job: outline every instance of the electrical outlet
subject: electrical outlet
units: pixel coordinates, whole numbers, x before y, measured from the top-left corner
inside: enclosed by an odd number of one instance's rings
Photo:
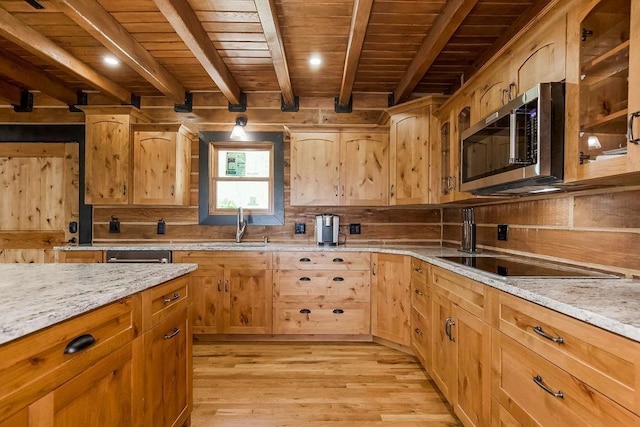
[[[361,234],[361,227],[360,223],[353,223],[355,224],[350,224],[350,234]]]
[[[116,218],[112,216],[110,221],[109,224],[109,233],[120,233],[120,223],[117,218]]]
[[[158,235],[162,235],[166,234],[166,222],[162,219],[160,219],[157,224],[157,233]]]
[[[295,234],[305,234],[306,232],[306,224],[304,223],[300,223],[296,222],[295,225]]]
[[[506,224],[498,224],[497,227],[497,240],[502,241],[507,241],[508,239],[508,225]]]

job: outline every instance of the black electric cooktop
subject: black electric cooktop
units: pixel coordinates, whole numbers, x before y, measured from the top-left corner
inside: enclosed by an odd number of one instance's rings
[[[584,269],[567,267],[522,259],[515,259],[511,257],[495,256],[442,256],[438,258],[466,266],[476,268],[483,271],[505,277],[532,277],[572,278],[591,277],[615,278],[615,276]]]

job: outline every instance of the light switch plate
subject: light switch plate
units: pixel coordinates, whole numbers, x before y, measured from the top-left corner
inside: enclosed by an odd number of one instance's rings
[[[497,240],[502,241],[507,241],[508,239],[508,225],[506,224],[498,224],[497,227]]]
[[[306,232],[306,224],[304,223],[300,223],[296,222],[295,225],[295,234],[305,234]]]

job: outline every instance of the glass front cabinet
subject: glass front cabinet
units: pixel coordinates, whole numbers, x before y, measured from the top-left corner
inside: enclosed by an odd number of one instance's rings
[[[640,74],[640,2],[633,0],[604,0],[584,2],[585,6],[572,11],[569,21],[569,45],[567,61],[567,113],[565,181],[589,181],[620,184],[637,182],[640,176]]]

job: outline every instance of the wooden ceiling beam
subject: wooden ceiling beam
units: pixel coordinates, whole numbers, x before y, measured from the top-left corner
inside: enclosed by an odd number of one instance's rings
[[[152,85],[176,104],[183,104],[185,100],[185,88],[114,18],[98,3],[94,0],[54,0],[61,11],[104,45],[117,57],[128,65]]]
[[[27,50],[38,57],[59,67],[79,78],[95,88],[124,103],[131,103],[131,93],[114,82],[105,78],[96,71],[78,59],[46,37],[14,17],[4,9],[0,7],[0,36]]]
[[[240,88],[226,65],[215,48],[202,24],[187,1],[183,0],[154,0],[156,5],[180,37],[198,60],[210,77],[230,103],[237,105],[242,103]]]
[[[343,106],[348,105],[351,98],[357,70],[372,9],[373,4],[373,0],[355,0],[353,10],[348,42],[338,103]]]
[[[37,90],[68,105],[73,105],[77,103],[78,96],[76,91],[66,86],[63,82],[16,56],[4,50],[0,50],[0,75],[19,83],[30,90]]]
[[[450,0],[445,6],[434,22],[432,26],[405,73],[400,80],[394,91],[395,102],[406,100],[417,85],[461,24],[478,2],[478,0]]]
[[[22,100],[22,89],[3,80],[0,80],[0,98],[6,100],[12,105],[20,105]]]
[[[284,104],[291,106],[295,104],[295,97],[291,81],[282,37],[276,13],[274,0],[255,0],[256,9],[263,28],[264,33],[271,55],[273,64],[281,91]]]

